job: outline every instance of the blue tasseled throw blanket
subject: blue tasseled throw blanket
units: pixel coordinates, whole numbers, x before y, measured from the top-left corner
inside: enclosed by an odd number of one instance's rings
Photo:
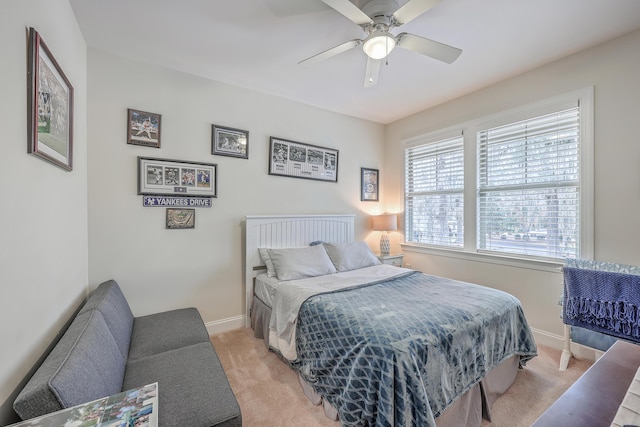
[[[635,342],[640,342],[640,275],[618,272],[603,271],[565,266],[563,270],[564,280],[564,295],[563,320],[565,324],[581,327]]]

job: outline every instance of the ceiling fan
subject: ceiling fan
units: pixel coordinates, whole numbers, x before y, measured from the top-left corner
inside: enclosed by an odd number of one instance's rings
[[[298,64],[309,64],[319,62],[356,47],[362,46],[363,50],[368,56],[365,74],[364,87],[370,87],[376,85],[382,60],[387,57],[396,46],[428,56],[447,63],[451,63],[457,59],[462,51],[457,48],[432,40],[408,33],[392,34],[390,30],[407,23],[435,6],[440,0],[409,0],[400,8],[396,0],[370,0],[360,8],[348,0],[321,0],[326,4],[334,9],[361,27],[367,33],[367,37],[362,40],[356,39],[346,42],[303,60]]]

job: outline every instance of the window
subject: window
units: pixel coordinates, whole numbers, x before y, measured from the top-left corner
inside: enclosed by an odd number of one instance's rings
[[[565,258],[589,258],[593,256],[593,88],[587,88],[548,100],[464,123],[447,131],[417,137],[405,142],[405,239],[407,244],[426,252],[453,249],[452,256],[465,257],[494,256],[488,262],[556,263]]]
[[[405,152],[405,212],[410,220],[405,222],[406,226],[405,235],[407,241],[432,245],[463,248],[463,218],[464,196],[464,163],[463,136],[456,137],[407,148]]]
[[[478,131],[478,249],[506,253],[555,258],[576,258],[579,241],[579,198],[580,194],[579,155],[579,106],[570,109],[484,130]]]

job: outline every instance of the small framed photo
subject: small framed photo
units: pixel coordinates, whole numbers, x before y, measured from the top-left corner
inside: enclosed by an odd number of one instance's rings
[[[166,229],[191,229],[195,228],[195,209],[186,209],[166,208]]]
[[[161,115],[159,114],[132,109],[128,109],[127,134],[127,144],[144,146],[156,148],[160,148],[161,126]]]
[[[377,169],[361,168],[361,201],[379,201],[379,170]]]
[[[142,157],[138,157],[138,195],[147,195],[184,196],[217,197],[217,164],[215,164]]]
[[[249,132],[244,130],[220,126],[216,125],[212,125],[212,154],[226,156],[248,159],[249,145]]]
[[[27,74],[28,80],[28,152],[59,167],[68,171],[72,171],[73,135],[73,120],[74,92],[72,86],[40,35],[33,27],[29,29],[29,50]]]

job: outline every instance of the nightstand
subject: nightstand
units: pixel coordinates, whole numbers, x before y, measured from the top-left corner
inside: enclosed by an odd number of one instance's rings
[[[404,254],[399,254],[381,255],[377,254],[376,256],[380,261],[383,264],[387,264],[402,267]]]

